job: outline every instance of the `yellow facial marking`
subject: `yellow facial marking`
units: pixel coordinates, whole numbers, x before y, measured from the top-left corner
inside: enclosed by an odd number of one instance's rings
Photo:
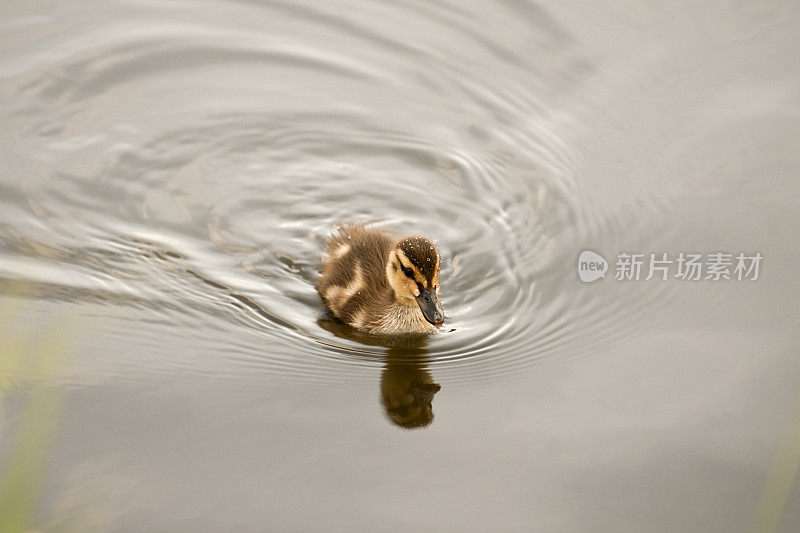
[[[398,249],[397,251],[397,255],[400,265],[403,270],[401,274],[410,280],[416,283],[421,283],[425,286],[425,279],[419,270],[408,258],[403,252],[402,250]],[[406,275],[405,274],[405,269],[411,269],[413,276],[413,280]],[[420,292],[417,289],[415,296]]]

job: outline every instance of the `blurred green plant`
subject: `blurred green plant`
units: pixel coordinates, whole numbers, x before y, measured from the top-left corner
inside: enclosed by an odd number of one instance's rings
[[[800,396],[798,396],[795,411],[785,425],[784,433],[779,443],[751,523],[751,531],[760,533],[778,531],[786,505],[800,470]]]
[[[61,408],[63,390],[56,382],[71,345],[65,328],[51,324],[36,332],[14,336],[4,335],[5,344],[0,344],[0,407],[4,407],[8,398],[12,392],[25,400],[3,467],[0,471],[0,533],[14,533],[32,530],[33,516],[50,450],[58,425]],[[0,318],[0,329],[11,331],[11,321],[7,315]]]

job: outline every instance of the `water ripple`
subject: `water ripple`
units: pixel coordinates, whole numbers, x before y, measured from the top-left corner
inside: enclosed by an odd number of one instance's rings
[[[139,341],[152,356],[132,354],[116,363],[146,372],[168,371],[237,376],[237,369],[282,373],[297,379],[349,379],[382,366],[384,354],[426,354],[430,367],[452,382],[515,378],[527,366],[578,356],[635,334],[635,318],[657,298],[670,303],[662,287],[640,291],[634,304],[624,304],[578,284],[573,267],[581,245],[606,246],[626,240],[626,215],[596,208],[577,178],[586,170],[572,139],[579,120],[569,112],[569,97],[589,75],[593,67],[570,37],[542,8],[516,2],[501,3],[507,18],[507,42],[499,42],[457,5],[400,4],[365,14],[411,20],[430,29],[414,42],[395,29],[379,34],[370,23],[322,9],[285,2],[232,2],[232,22],[203,20],[203,8],[180,24],[154,22],[157,13],[131,12],[137,23],[87,29],[88,19],[78,17],[43,41],[62,45],[49,55],[18,34],[13,45],[35,59],[25,66],[5,57],[3,94],[17,99],[7,128],[37,147],[37,152],[20,150],[19,170],[33,169],[23,188],[0,182],[5,215],[0,226],[0,247],[9,259],[0,270],[0,292],[10,296],[106,306],[109,316],[125,321],[135,309]],[[406,231],[427,233],[438,241],[443,255],[442,290],[447,320],[443,332],[409,347],[396,340],[370,338],[328,322],[314,287],[323,242],[335,222],[349,217]],[[629,207],[630,218],[672,209],[668,201],[643,194]],[[219,356],[190,356],[189,346]],[[184,340],[186,352],[166,349]],[[527,59],[534,53],[547,59],[538,64]],[[161,351],[159,368],[147,366]]]

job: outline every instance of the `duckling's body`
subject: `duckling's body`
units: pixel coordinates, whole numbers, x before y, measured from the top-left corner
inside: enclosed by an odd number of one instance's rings
[[[443,314],[438,302],[439,255],[434,244],[426,237],[412,236],[401,239],[384,230],[368,228],[360,224],[348,224],[338,228],[327,242],[320,269],[320,276],[317,289],[325,304],[337,318],[358,329],[374,333],[416,333],[433,332],[443,322]]]

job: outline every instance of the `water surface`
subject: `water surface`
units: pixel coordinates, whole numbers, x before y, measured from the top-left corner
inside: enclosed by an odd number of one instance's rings
[[[799,526],[800,392],[797,231],[800,160],[800,73],[796,58],[800,10],[794,2],[663,3],[420,2],[129,1],[67,3],[8,1],[0,9],[0,436],[0,518],[40,530],[395,530],[690,531],[796,530]],[[335,222],[348,218],[432,236],[441,246],[445,327],[431,338],[401,341],[370,338],[328,320],[314,287],[322,245]],[[760,253],[764,258],[757,281],[615,281],[613,260],[620,253]],[[604,280],[584,285],[577,276],[577,257],[588,248],[613,263]]]

